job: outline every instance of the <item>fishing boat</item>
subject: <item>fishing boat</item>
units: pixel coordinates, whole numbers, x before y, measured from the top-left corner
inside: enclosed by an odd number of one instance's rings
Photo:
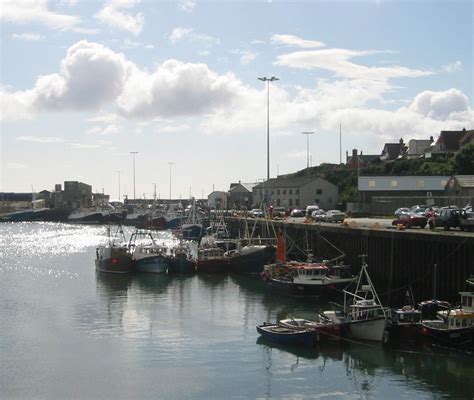
[[[113,273],[129,273],[132,269],[132,256],[126,243],[125,236],[121,226],[119,226],[115,235],[111,238],[110,227],[107,227],[108,239],[107,244],[96,247],[96,258],[95,262],[96,270],[100,272]]]
[[[333,263],[335,260],[320,262],[314,262],[312,252],[307,250],[307,259],[305,262],[299,261],[286,261],[284,240],[281,233],[277,236],[277,262],[272,264],[265,265],[264,270],[261,276],[271,290],[278,293],[296,297],[322,297],[327,296],[333,293],[339,293],[351,283],[358,278],[350,274],[350,267],[346,265]]]
[[[177,247],[171,249],[171,254],[169,262],[168,271],[166,271],[170,274],[179,273],[194,273],[196,269],[195,262],[195,258],[194,258],[190,248],[189,243],[181,241]]]
[[[204,233],[203,229],[203,225],[198,219],[196,213],[195,198],[192,199],[192,204],[188,211],[188,215],[185,222],[182,225],[182,233],[183,239],[188,240],[194,240],[198,241],[202,237]]]
[[[421,334],[435,343],[442,346],[457,348],[461,350],[474,351],[474,290],[474,280],[471,278],[466,281],[470,287],[471,291],[460,292],[461,304],[459,307],[449,307],[439,310],[436,314],[436,319],[428,320],[423,319],[421,323]]]
[[[365,254],[362,258],[362,266],[358,278],[355,290],[352,292],[344,289],[344,315],[343,322],[351,338],[382,342],[389,318],[389,310],[383,307],[378,296],[367,270],[368,266],[365,261]]]
[[[319,342],[320,336],[318,331],[310,329],[295,329],[290,327],[286,327],[279,324],[271,324],[265,323],[256,327],[258,333],[264,338],[276,343],[290,345],[301,345],[311,347],[315,346]]]
[[[230,260],[229,256],[225,255],[225,251],[222,247],[213,246],[211,247],[200,247],[197,253],[196,268],[196,272],[201,273],[219,273],[230,272]]]
[[[168,247],[157,243],[150,232],[136,229],[138,230],[131,236],[129,247],[132,253],[134,270],[138,272],[159,273],[163,273],[167,272],[170,262]]]

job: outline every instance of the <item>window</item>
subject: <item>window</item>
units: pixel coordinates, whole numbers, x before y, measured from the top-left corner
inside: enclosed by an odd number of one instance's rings
[[[316,189],[316,194],[321,195],[322,193],[322,189]]]
[[[291,199],[289,199],[289,206],[292,207],[293,205],[293,200]]]
[[[289,195],[290,195],[294,194],[292,193],[292,189],[289,189]]]
[[[274,191],[272,189],[271,193],[272,197],[274,195]]]
[[[286,192],[286,189],[283,189],[283,193],[285,196]]]
[[[468,297],[468,307],[472,307],[472,297]]]
[[[423,180],[418,180],[418,185],[420,188],[424,188],[425,186],[425,181]]]
[[[374,186],[375,188],[376,184],[374,180],[370,180],[369,183],[369,187],[373,188]]]
[[[299,199],[297,199],[299,198],[295,199],[295,206],[299,206],[300,204],[299,203]]]
[[[396,180],[392,180],[391,183],[391,187],[398,187],[398,181]]]
[[[277,195],[280,195],[280,189],[277,189]]]
[[[280,199],[277,199],[277,206],[280,206]]]
[[[299,195],[299,189],[295,189],[295,194]]]

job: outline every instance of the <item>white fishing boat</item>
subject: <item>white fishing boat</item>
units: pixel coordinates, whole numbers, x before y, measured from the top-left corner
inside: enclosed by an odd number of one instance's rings
[[[383,341],[384,334],[386,329],[389,318],[389,309],[383,307],[367,271],[368,266],[365,261],[365,256],[362,256],[363,259],[361,268],[354,293],[344,289],[344,322],[351,338],[374,341]]]

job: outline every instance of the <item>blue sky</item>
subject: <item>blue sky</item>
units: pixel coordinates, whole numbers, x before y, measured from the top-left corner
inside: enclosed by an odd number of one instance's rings
[[[153,197],[155,183],[159,197],[169,198],[171,161],[171,192],[172,198],[207,195],[213,188],[226,191],[232,181],[254,182],[266,178],[266,85],[256,78],[275,75],[279,80],[270,84],[270,176],[293,172],[306,167],[306,138],[300,132],[315,131],[310,138],[311,165],[340,161],[339,126],[342,126],[342,155],[356,147],[366,154],[379,154],[385,142],[436,137],[441,130],[473,128],[473,3],[469,1],[356,1],[236,1],[230,2],[110,0],[105,2],[68,0],[2,0],[1,75],[1,191],[23,192],[54,188],[54,184],[76,179],[91,184],[94,191],[104,191],[117,199],[120,175],[121,194],[133,197],[132,151],[136,151],[136,197]]]

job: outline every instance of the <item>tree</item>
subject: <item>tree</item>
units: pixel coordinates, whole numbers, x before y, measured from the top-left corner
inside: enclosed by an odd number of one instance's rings
[[[464,146],[453,158],[452,163],[453,173],[459,175],[474,175],[474,142]]]

